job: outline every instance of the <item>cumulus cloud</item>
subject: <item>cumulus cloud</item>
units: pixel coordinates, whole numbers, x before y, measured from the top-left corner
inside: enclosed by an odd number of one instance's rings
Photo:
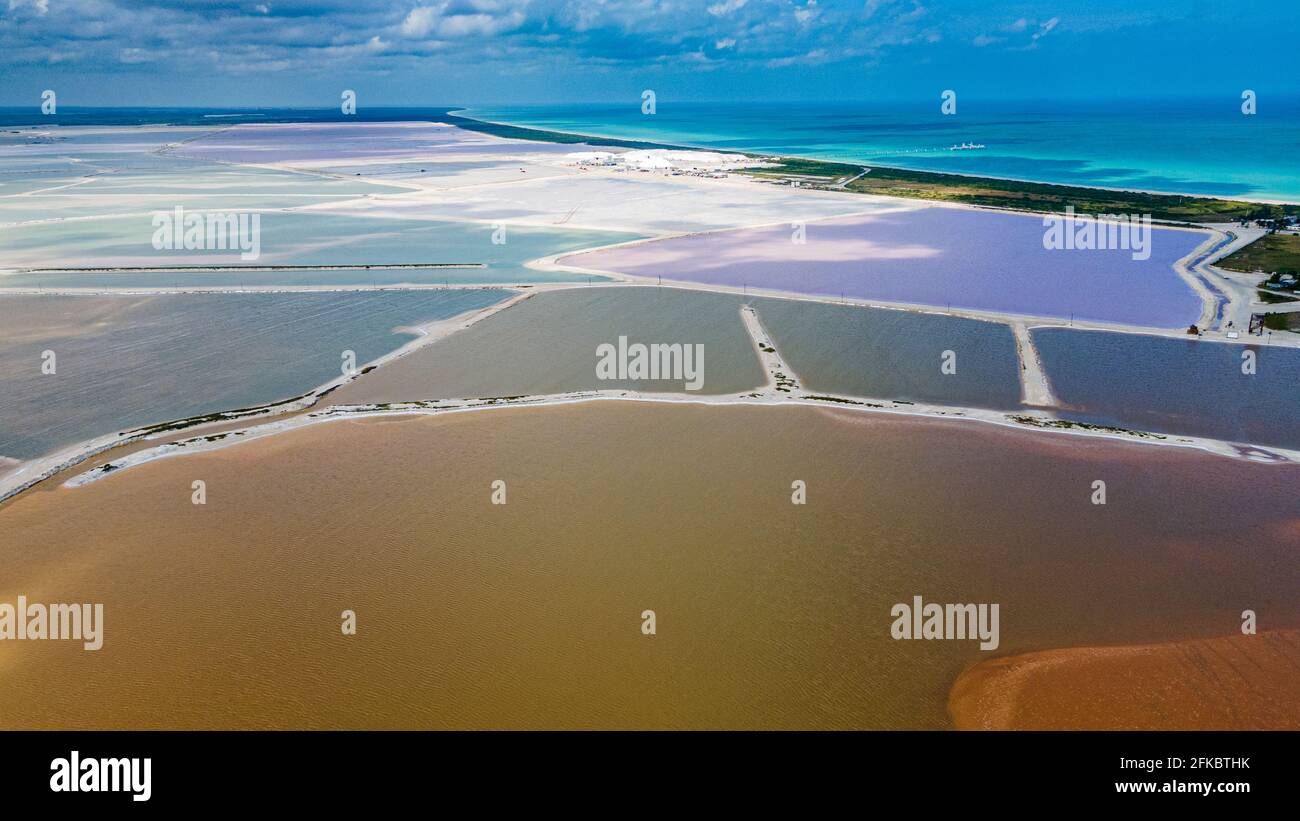
[[[20,11],[25,9],[29,9],[38,16],[45,16],[48,12],[48,0],[8,0],[8,8],[10,12]]]
[[[729,14],[742,8],[746,5],[747,0],[723,0],[707,7],[707,11],[710,15],[717,16],[724,16]]]
[[[806,25],[812,22],[818,16],[818,10],[816,7],[816,0],[808,0],[806,8],[795,8],[794,15],[801,25]]]
[[[411,38],[422,38],[432,36],[443,38],[456,38],[478,36],[487,37],[515,29],[526,20],[524,12],[517,8],[505,9],[494,3],[486,2],[463,4],[442,2],[431,5],[419,6],[410,10],[398,28],[402,35]]]
[[[239,74],[285,71],[304,76],[328,76],[339,71],[423,75],[440,66],[475,66],[504,73],[664,68],[689,61],[760,68],[874,59],[887,49],[939,41],[939,32],[918,0],[641,0],[231,0],[201,0],[161,5],[140,0],[79,0],[75,3],[44,0],[2,0],[11,12],[0,17],[0,68],[46,64],[55,59],[92,71],[127,72],[144,63],[169,63],[185,70]]]

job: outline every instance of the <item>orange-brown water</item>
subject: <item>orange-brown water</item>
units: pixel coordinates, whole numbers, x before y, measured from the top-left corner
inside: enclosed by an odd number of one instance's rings
[[[999,602],[1002,655],[1063,646],[1160,641],[1230,634],[1247,606],[1271,626],[1300,626],[1300,514],[1293,499],[1300,470],[1243,463],[1181,450],[1012,431],[968,423],[888,418],[838,410],[602,403],[544,408],[498,409],[437,417],[334,422],[207,454],[163,459],[79,489],[29,493],[0,508],[0,601],[104,602],[105,648],[90,654],[71,642],[0,642],[0,727],[945,727],[949,687],[964,668],[991,655],[964,641],[893,641],[890,606],[921,594],[929,602]],[[358,635],[341,635],[340,612],[357,612]],[[791,481],[807,481],[808,504],[791,505]],[[1107,505],[1089,503],[1095,478],[1107,481]],[[641,612],[656,610],[657,636],[641,634]],[[490,504],[490,484],[507,482],[507,505]],[[191,505],[191,482],[207,484],[207,505]]]
[[[1180,729],[1192,726],[1208,729],[1300,729],[1300,630],[1286,630],[1157,644],[1051,650],[981,663],[962,674],[951,693],[950,708],[956,726],[967,729]]]

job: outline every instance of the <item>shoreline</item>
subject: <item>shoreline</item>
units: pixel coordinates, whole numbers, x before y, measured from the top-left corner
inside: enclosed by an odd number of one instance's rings
[[[333,406],[319,411],[292,415],[260,425],[164,443],[79,472],[60,483],[60,487],[76,488],[113,476],[127,469],[169,457],[208,452],[328,422],[378,418],[415,417],[512,408],[539,408],[610,401],[726,407],[749,406],[779,406],[882,414],[920,419],[980,422],[1019,432],[1066,435],[1107,441],[1114,444],[1152,445],[1187,449],[1262,465],[1300,465],[1300,450],[1246,445],[1203,437],[1175,436],[1069,422],[1029,408],[1020,413],[889,400],[874,400],[823,393],[798,397],[771,396],[778,388],[737,395],[694,397],[682,394],[657,394],[628,391],[579,391],[557,394]],[[0,504],[18,496],[21,492],[6,496]]]
[[[1214,200],[1261,205],[1300,206],[1300,199],[1275,199],[1242,197],[1222,198],[1208,194],[1188,192],[1177,192],[1066,183],[1020,178],[982,175],[885,165],[859,159],[840,159],[785,153],[778,151],[756,153],[752,150],[699,146],[686,143],[670,143],[574,131],[561,131],[536,126],[485,119],[476,115],[459,113],[474,110],[469,108],[451,108],[447,116],[465,121],[543,135],[552,134],[587,140],[604,141],[617,147],[619,143],[637,143],[646,148],[731,153],[757,158],[763,155],[826,165],[851,165],[868,166],[874,170],[924,174],[955,178],[964,182],[989,181],[1030,185],[1040,185],[1068,189],[1083,189],[1115,194],[1134,194],[1146,196]],[[536,137],[537,142],[552,142],[542,137]],[[515,139],[531,139],[526,136]]]

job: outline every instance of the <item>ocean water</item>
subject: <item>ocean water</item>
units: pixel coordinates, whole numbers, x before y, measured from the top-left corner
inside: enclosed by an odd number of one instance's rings
[[[642,115],[639,98],[624,104],[473,108],[459,113],[485,120],[591,135],[657,141],[708,148],[763,152],[912,169],[1079,185],[1300,202],[1300,174],[1296,173],[1296,153],[1300,146],[1300,97],[1263,98],[1254,116],[1242,115],[1239,98],[1079,103],[1062,101],[995,103],[959,99],[957,115],[943,116],[937,96],[932,104],[746,102],[742,103],[678,103],[660,100],[655,115]],[[986,146],[976,150],[948,150],[964,143]]]
[[[752,303],[783,357],[806,390],[854,396],[995,409],[1014,409],[1020,406],[1019,368],[1013,332],[1004,324],[953,317],[794,300],[754,299]],[[956,373],[945,375],[940,370],[944,350],[956,353]]]
[[[1174,434],[1194,435],[1259,445],[1300,448],[1300,350],[1259,344],[1248,346],[1195,340],[1052,328],[1030,331],[1056,396],[1070,408],[1060,415],[1082,421]],[[1257,371],[1252,375],[1243,374],[1243,351],[1254,351]]]
[[[395,328],[448,317],[493,304],[508,295],[499,289],[365,293],[174,295],[143,297],[0,296],[0,456],[21,460],[34,458],[82,441],[152,423],[261,404],[298,395],[341,374],[342,351],[354,350],[358,367],[401,346],[413,336],[393,332]],[[56,374],[41,373],[42,352],[55,352]]]

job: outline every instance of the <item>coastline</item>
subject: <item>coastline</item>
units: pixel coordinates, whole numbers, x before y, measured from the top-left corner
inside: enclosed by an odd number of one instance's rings
[[[729,407],[803,407],[938,420],[980,422],[1023,433],[1057,434],[1118,443],[1153,445],[1194,450],[1211,455],[1258,464],[1273,465],[1300,464],[1300,450],[1245,445],[1204,437],[1176,436],[1069,422],[1031,409],[1016,413],[888,400],[874,400],[823,393],[794,399],[770,395],[775,388],[740,396],[695,397],[681,394],[656,394],[627,391],[578,391],[553,395],[443,400],[332,407],[316,412],[296,414],[261,425],[171,441],[95,466],[83,467],[60,485],[74,489],[120,474],[123,470],[169,457],[210,452],[322,423],[373,418],[431,416],[498,409],[541,408],[603,402],[624,402]],[[111,444],[44,478],[51,478],[111,449]],[[20,489],[4,496],[5,502],[21,493]]]
[[[482,118],[457,112],[473,111],[469,108],[450,108],[446,117],[459,121],[451,124],[466,127],[463,123],[477,123],[483,126],[510,129],[517,139],[531,139],[541,142],[556,142],[549,135],[561,137],[561,142],[586,142],[590,144],[639,149],[659,149],[735,153],[755,158],[778,157],[823,166],[869,166],[874,173],[878,171],[952,178],[961,182],[976,182],[985,181],[1078,190],[1087,190],[1117,194],[1133,194],[1151,197],[1175,199],[1181,198],[1290,207],[1300,210],[1300,200],[1239,197],[1227,199],[1202,193],[1161,191],[1133,188],[1070,184],[1022,178],[970,174],[948,171],[935,171],[878,164],[858,159],[837,159],[785,153],[780,151],[760,152],[744,149],[730,149],[724,147],[637,140],[608,135],[575,131],[561,131]],[[526,133],[539,135],[530,138]]]

